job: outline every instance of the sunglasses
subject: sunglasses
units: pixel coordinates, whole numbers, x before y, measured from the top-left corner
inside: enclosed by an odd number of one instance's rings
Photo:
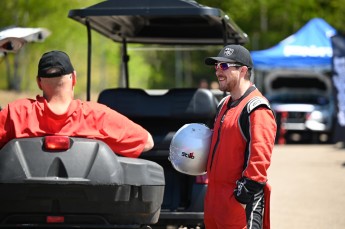
[[[218,70],[219,68],[224,71],[231,67],[239,67],[243,66],[238,64],[219,62],[221,63],[216,63],[215,65],[215,69]]]

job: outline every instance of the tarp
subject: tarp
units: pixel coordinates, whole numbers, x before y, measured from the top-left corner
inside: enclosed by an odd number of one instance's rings
[[[277,44],[277,45],[265,50],[253,51],[251,53],[253,60],[255,69],[260,70],[285,69],[297,69],[329,71],[331,70],[332,49],[331,42],[331,37],[336,34],[336,30],[321,18],[313,18],[299,30],[295,34],[291,35]]]

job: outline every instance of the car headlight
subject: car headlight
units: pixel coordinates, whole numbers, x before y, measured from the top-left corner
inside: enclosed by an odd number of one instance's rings
[[[328,114],[326,111],[321,111],[317,110],[310,113],[307,117],[306,123],[305,123],[307,128],[314,131],[324,131],[326,130],[327,126],[326,127]]]
[[[319,111],[314,111],[312,112],[311,112],[308,118],[308,120],[312,120],[320,122],[323,122],[324,120],[324,116],[323,112]]]

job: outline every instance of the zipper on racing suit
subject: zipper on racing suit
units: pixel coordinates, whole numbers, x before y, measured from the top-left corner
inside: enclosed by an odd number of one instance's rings
[[[223,115],[219,126],[217,140],[214,148],[212,154],[213,152],[210,164],[210,170],[211,170],[215,153],[219,143],[219,139],[222,125],[225,118],[225,116],[230,109],[238,104],[244,98],[249,94],[257,88],[253,85],[241,96],[241,98],[240,99],[233,101],[228,101],[227,108]],[[219,114],[222,109],[223,105],[225,104],[226,98],[230,97],[229,96],[229,95],[222,99],[219,105],[218,104],[217,113],[215,118],[215,122],[218,117]]]
[[[214,156],[220,140],[220,136],[223,122],[224,122],[225,117],[227,113],[230,109],[231,108],[227,108],[223,115],[222,116],[218,130],[217,140],[214,147],[212,152],[212,156],[210,164],[210,170],[211,170],[213,162]],[[223,104],[222,105],[223,107]]]

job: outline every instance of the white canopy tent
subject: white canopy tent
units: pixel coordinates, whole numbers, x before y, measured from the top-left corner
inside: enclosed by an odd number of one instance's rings
[[[4,55],[4,53],[11,52],[17,52],[25,43],[34,42],[43,42],[51,33],[48,29],[42,28],[29,28],[15,27],[11,27],[0,31],[0,57]]]

